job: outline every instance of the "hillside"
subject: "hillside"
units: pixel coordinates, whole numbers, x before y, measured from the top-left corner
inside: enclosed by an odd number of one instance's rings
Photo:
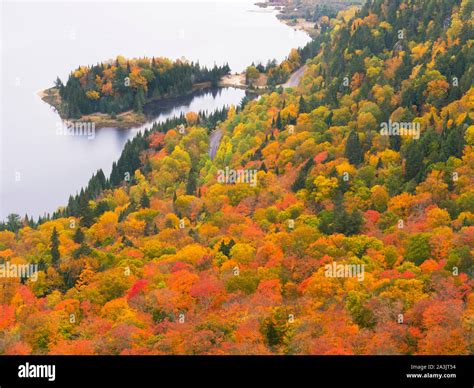
[[[38,264],[37,278],[1,278],[0,354],[473,354],[474,346],[473,248],[474,244],[474,52],[474,0],[372,0],[355,15],[349,9],[324,22],[324,29],[313,43],[293,55],[306,62],[306,70],[298,86],[276,91],[210,116],[193,113],[155,127],[128,144],[108,179],[101,171],[92,178],[90,184],[51,220],[36,224],[26,219],[21,226],[13,220],[0,235],[0,256],[6,264]],[[217,126],[223,135],[214,158],[209,157],[210,133]]]

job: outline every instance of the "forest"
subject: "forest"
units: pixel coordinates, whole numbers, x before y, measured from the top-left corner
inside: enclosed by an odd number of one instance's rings
[[[0,277],[0,354],[141,354],[238,355],[249,354],[396,355],[470,354],[474,353],[474,258],[474,0],[368,0],[362,7],[345,9],[318,22],[326,26],[306,48],[292,51],[287,60],[307,66],[298,87],[275,89],[256,98],[211,114],[192,112],[153,127],[129,141],[108,177],[99,170],[85,187],[52,215],[36,221],[13,214],[0,228],[0,264],[36,265],[37,277]],[[176,70],[188,72],[190,78],[172,78],[166,89],[157,81],[161,63],[140,68],[121,63],[97,66],[78,77],[72,74],[62,92],[66,101],[77,94],[88,103],[76,104],[80,115],[90,109],[132,106],[135,98],[121,94],[91,100],[85,96],[97,79],[116,90],[106,71],[115,68],[115,78],[150,70],[145,89],[138,87],[147,98],[187,86],[196,67],[178,64]],[[257,185],[219,183],[218,171],[226,168],[257,171]],[[210,135],[217,128],[223,133],[215,158],[209,158]],[[363,276],[350,276],[350,270],[328,276],[328,268],[363,268]],[[420,129],[419,138],[406,130],[406,123]]]

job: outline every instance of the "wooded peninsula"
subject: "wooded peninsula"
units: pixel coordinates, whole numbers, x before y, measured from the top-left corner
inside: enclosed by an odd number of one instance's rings
[[[152,58],[127,59],[119,55],[114,61],[103,62],[93,66],[80,66],[70,74],[65,85],[58,77],[55,82],[55,86],[42,92],[40,95],[43,100],[56,108],[62,119],[92,121],[99,127],[112,126],[122,128],[128,128],[142,124],[147,121],[143,111],[143,106],[149,102],[166,98],[186,95],[198,89],[208,87],[217,87],[220,78],[230,72],[228,64],[211,68],[203,67],[198,63],[190,62],[185,59],[178,59],[174,61],[164,57]]]

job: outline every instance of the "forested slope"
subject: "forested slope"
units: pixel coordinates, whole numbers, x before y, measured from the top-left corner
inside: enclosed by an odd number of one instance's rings
[[[465,354],[473,353],[474,297],[472,293],[474,225],[474,119],[473,0],[377,0],[368,2],[355,16],[346,10],[330,21],[316,43],[298,54],[310,58],[300,86],[266,94],[240,108],[218,113],[211,121],[194,113],[142,135],[129,145],[110,178],[98,174],[89,195],[76,198],[51,221],[0,232],[0,255],[6,262],[39,264],[38,279],[3,279],[0,312],[0,353],[13,354]],[[208,157],[209,130],[217,126],[224,132],[214,160]],[[339,265],[362,270],[352,277],[346,270],[330,272]]]

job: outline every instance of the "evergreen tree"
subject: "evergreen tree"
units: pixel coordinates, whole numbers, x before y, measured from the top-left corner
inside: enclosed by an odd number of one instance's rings
[[[50,246],[51,260],[53,267],[57,268],[60,258],[59,246],[59,242],[58,233],[55,227],[54,226],[50,241]]]
[[[73,240],[74,242],[78,244],[82,244],[84,241],[85,237],[84,233],[83,233],[81,228],[77,228],[77,229],[74,235]]]
[[[401,137],[398,135],[394,135],[389,137],[389,141],[391,149],[398,152],[399,150],[400,152],[401,144]]]
[[[150,206],[150,200],[145,190],[143,190],[140,201],[140,206],[143,208],[149,208]]]
[[[325,121],[329,128],[332,124],[333,116],[333,112],[331,111],[327,117]]]
[[[276,128],[279,128],[277,129],[281,130],[283,129],[283,125],[281,117],[280,112],[278,112],[276,123]]]
[[[454,156],[458,158],[462,158],[463,148],[464,150],[465,140],[461,128],[453,128],[449,133],[446,140],[443,144],[443,152],[447,160],[450,156]]]
[[[19,215],[17,214],[9,214],[7,217],[7,221],[6,226],[8,230],[14,233],[17,233],[21,227],[21,219]]]
[[[235,244],[235,242],[232,238],[227,244],[223,241],[222,240],[218,250],[226,256],[229,257],[231,249]]]
[[[78,211],[80,218],[81,216],[80,225],[85,227],[88,228],[93,225],[94,221],[92,210],[91,210],[89,205],[89,201],[86,196],[84,192],[79,198],[79,207]]]
[[[142,170],[144,175],[148,175],[152,170],[152,166],[150,161],[148,157],[149,156],[147,156]]]
[[[405,181],[409,181],[413,179],[418,182],[420,181],[423,174],[423,160],[424,156],[420,146],[417,141],[413,140],[408,145],[406,149],[405,156]]]
[[[304,165],[301,169],[291,188],[293,192],[297,192],[301,189],[305,188],[306,180],[308,174],[314,164],[314,159],[310,158]]]
[[[195,195],[196,193],[198,181],[197,183],[198,176],[198,173],[195,168],[194,166],[190,169],[186,185],[186,194],[189,195]]]
[[[348,139],[346,143],[345,152],[345,156],[349,161],[353,165],[357,166],[363,162],[363,156],[362,147],[357,132],[354,130],[352,130],[349,135]]]
[[[141,88],[139,89],[138,89],[135,95],[134,104],[134,111],[138,113],[142,113],[143,111],[143,106],[145,103],[145,94],[143,89]]]
[[[308,106],[303,96],[300,96],[299,105],[299,113],[308,113]]]
[[[383,168],[383,163],[381,158],[379,156],[376,167],[377,170]]]
[[[75,250],[72,255],[75,259],[85,256],[87,256],[91,255],[93,251],[92,250],[87,244],[85,241],[83,241],[78,249]]]

